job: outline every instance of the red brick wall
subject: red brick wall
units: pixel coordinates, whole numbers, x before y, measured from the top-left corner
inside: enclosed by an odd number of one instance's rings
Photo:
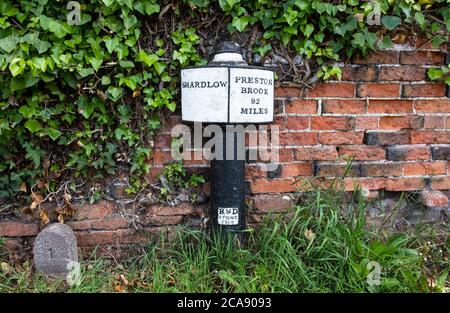
[[[426,190],[421,194],[425,205],[446,205],[447,199],[441,191],[450,190],[450,99],[445,96],[446,88],[443,83],[429,82],[426,73],[427,68],[442,65],[445,54],[438,50],[431,50],[428,45],[415,52],[413,47],[404,46],[394,50],[375,52],[365,59],[355,59],[350,63],[342,65],[343,72],[342,81],[318,84],[301,96],[301,89],[292,87],[280,87],[276,89],[276,122],[280,127],[280,167],[276,171],[267,173],[261,169],[262,163],[248,163],[246,176],[249,188],[250,222],[259,222],[261,214],[271,211],[281,212],[293,204],[292,200],[285,195],[302,186],[296,180],[300,178],[315,183],[319,181],[325,185],[333,178],[342,176],[349,156],[354,159],[344,180],[345,190],[352,191],[356,184],[367,190],[407,191]],[[144,212],[124,211],[124,207],[117,203],[104,201],[94,205],[79,206],[77,216],[69,223],[76,232],[79,246],[92,247],[98,244],[113,245],[145,241],[147,235],[172,230],[174,225],[190,221],[199,226],[204,207],[195,207],[185,203],[176,207],[150,206]],[[180,123],[180,116],[172,115],[163,124],[161,131],[156,137],[150,178],[154,178],[171,159],[170,147],[172,126]],[[40,229],[34,221],[0,221],[0,235],[8,238],[7,245],[13,247],[30,241]],[[207,172],[208,161],[184,161],[189,171]],[[207,183],[203,190],[208,190]]]

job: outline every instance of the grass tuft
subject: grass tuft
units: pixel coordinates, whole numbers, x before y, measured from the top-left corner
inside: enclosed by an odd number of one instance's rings
[[[244,246],[230,240],[225,243],[200,231],[181,227],[177,230],[176,238],[169,241],[163,237],[157,242],[149,243],[143,254],[130,258],[119,264],[113,260],[99,257],[82,262],[81,285],[71,287],[62,279],[51,280],[33,272],[29,262],[14,266],[11,272],[0,274],[0,292],[34,292],[51,291],[88,292],[392,292],[449,292],[448,270],[448,225],[424,225],[404,231],[400,234],[390,233],[369,227],[366,218],[366,203],[357,191],[350,199],[341,192],[333,190],[317,190],[312,192],[286,215],[267,216],[260,228],[248,232],[248,239]],[[381,270],[377,280],[377,269]]]

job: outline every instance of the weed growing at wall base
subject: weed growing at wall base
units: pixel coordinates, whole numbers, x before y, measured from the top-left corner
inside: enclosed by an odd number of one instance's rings
[[[119,292],[448,292],[448,257],[449,247],[445,229],[442,235],[437,234],[436,227],[431,234],[424,225],[420,230],[409,229],[399,234],[385,234],[383,229],[371,230],[364,213],[366,204],[357,192],[350,200],[344,201],[344,193],[332,191],[315,191],[308,194],[304,200],[285,215],[269,216],[258,229],[249,229],[246,245],[237,245],[230,240],[226,243],[208,236],[205,232],[184,228],[178,230],[175,237],[148,244],[144,253],[119,263],[113,259],[95,258],[81,262],[81,285],[68,286],[64,280],[50,281],[37,274],[32,274],[32,269],[29,262],[15,266],[13,271],[0,273],[0,292],[20,291]]]

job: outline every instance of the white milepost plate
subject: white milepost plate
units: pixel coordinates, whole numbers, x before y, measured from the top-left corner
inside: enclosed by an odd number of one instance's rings
[[[228,68],[210,68],[199,68],[185,69],[181,71],[181,88],[182,110],[182,119],[186,121],[211,122],[228,122]]]
[[[186,121],[229,123],[269,123],[273,121],[274,92],[274,75],[273,71],[263,69],[230,67],[204,67],[200,68],[183,69],[181,73],[182,119]]]
[[[273,122],[274,94],[274,74],[272,71],[252,68],[230,68],[230,80],[231,84],[230,95],[230,123],[258,123]]]

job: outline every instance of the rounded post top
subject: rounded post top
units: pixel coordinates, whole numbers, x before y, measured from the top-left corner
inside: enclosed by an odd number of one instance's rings
[[[239,44],[236,43],[231,41],[222,41],[216,46],[215,50],[215,54],[226,53],[237,53],[242,54],[242,49]]]
[[[214,57],[211,63],[218,64],[232,64],[247,65],[242,55],[242,51],[241,47],[237,43],[229,41],[223,41],[216,45]]]

